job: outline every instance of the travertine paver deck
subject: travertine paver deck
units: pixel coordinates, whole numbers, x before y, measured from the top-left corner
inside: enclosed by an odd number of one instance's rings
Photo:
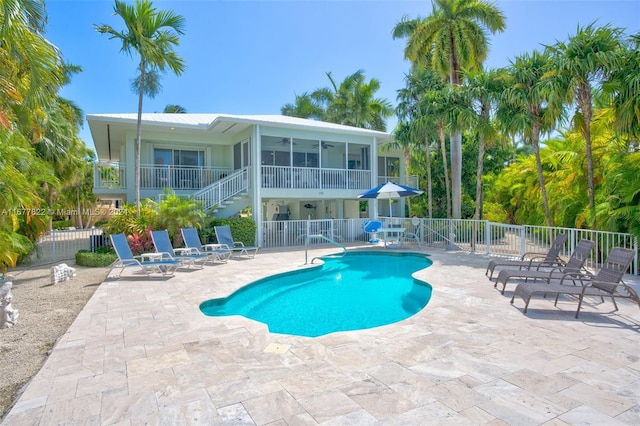
[[[511,291],[502,296],[484,276],[487,257],[430,249],[434,265],[416,274],[433,285],[433,299],[422,312],[402,322],[369,330],[335,333],[314,339],[269,333],[264,325],[241,317],[204,317],[197,308],[206,299],[225,296],[247,283],[267,275],[304,266],[304,251],[261,252],[254,259],[234,260],[197,271],[178,272],[174,278],[150,280],[130,274],[102,284],[4,420],[3,425],[102,424],[106,425],[253,424],[265,425],[350,424],[420,425],[425,424],[511,424],[516,425],[559,424],[640,424],[640,309],[624,301],[615,313],[610,301],[589,300],[578,320],[574,319],[576,301],[563,299],[555,309],[549,300],[532,300],[528,315],[522,315],[522,300],[510,305]],[[318,249],[309,256],[330,253],[335,249]]]

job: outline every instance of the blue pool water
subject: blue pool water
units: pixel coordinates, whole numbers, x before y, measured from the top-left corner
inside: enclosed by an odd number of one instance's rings
[[[200,305],[201,312],[209,316],[241,315],[266,324],[271,332],[312,337],[335,332],[371,328],[400,321],[413,315],[425,307],[431,296],[431,286],[424,282],[413,279],[410,274],[433,264],[425,255],[405,253],[391,253],[365,252],[361,253],[349,253],[340,258],[323,258],[324,263],[322,267],[276,275],[257,281],[242,288],[226,298],[207,300]]]

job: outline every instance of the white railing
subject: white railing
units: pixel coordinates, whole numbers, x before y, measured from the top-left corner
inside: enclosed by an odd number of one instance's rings
[[[227,200],[247,190],[249,186],[249,171],[247,167],[231,173],[226,176],[193,194],[194,198],[203,202],[203,206],[205,211],[213,207],[220,205]]]
[[[109,243],[104,237],[102,229],[96,228],[90,229],[64,230],[55,230],[47,232],[36,242],[36,250],[32,254],[29,260],[32,265],[38,265],[59,262],[65,260],[74,260],[77,252],[81,250],[91,250],[98,247],[101,247]]]
[[[94,163],[94,189],[126,189],[126,169],[124,163],[111,163],[107,164],[103,163]]]
[[[629,272],[635,275],[639,275],[638,238],[630,234],[557,227],[522,226],[501,224],[484,221],[440,219],[429,219],[391,218],[380,218],[385,227],[402,226],[409,233],[415,234],[421,248],[436,247],[461,250],[485,255],[517,258],[526,252],[546,252],[557,234],[562,233],[567,234],[567,240],[560,256],[569,257],[579,240],[588,239],[594,242],[594,248],[587,262],[587,267],[597,270],[614,246],[635,250],[636,255]],[[281,221],[263,221],[262,248],[304,247],[308,235],[322,235],[341,244],[356,243],[366,243],[369,239],[369,235],[363,231],[363,225],[367,218],[357,219],[293,220]],[[83,249],[87,250],[105,243],[101,229],[54,231],[46,233],[37,243],[37,253],[30,260],[34,263],[48,263],[73,259],[77,251]],[[312,245],[327,244],[320,239],[314,239],[308,243]],[[248,178],[246,169],[237,174]]]
[[[140,189],[161,189],[167,187],[175,189],[197,190],[223,178],[232,172],[231,168],[215,167],[181,166],[162,165],[140,165]],[[124,163],[116,163],[110,164],[94,163],[94,189],[126,189],[126,168]]]
[[[413,188],[418,188],[419,182],[418,176],[412,175],[403,178],[391,176],[378,176],[377,181],[379,186],[390,181],[395,183],[409,186]]]
[[[557,234],[562,233],[567,234],[567,241],[561,253],[562,257],[569,258],[579,240],[588,239],[594,242],[594,248],[587,263],[588,268],[598,269],[613,247],[620,247],[636,250],[636,256],[629,272],[635,275],[639,274],[638,238],[630,234],[557,227],[550,228],[526,225],[522,226],[502,224],[483,221],[443,219],[418,219],[415,224],[411,218],[402,218],[382,217],[383,227],[401,226],[408,233],[415,234],[420,246],[461,250],[486,255],[516,258],[527,252],[546,252]],[[322,234],[341,243],[367,242],[369,236],[363,230],[363,224],[367,219],[329,219],[325,220],[312,220],[264,221],[263,245],[270,248],[304,246],[306,234]]]
[[[262,166],[262,188],[310,189],[349,189],[364,190],[370,188],[371,170],[313,168],[307,167],[270,166]]]

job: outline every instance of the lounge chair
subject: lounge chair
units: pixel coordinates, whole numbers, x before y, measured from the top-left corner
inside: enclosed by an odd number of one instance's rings
[[[564,266],[551,268],[548,270],[536,270],[504,269],[500,271],[494,286],[495,288],[500,282],[503,286],[501,292],[503,295],[508,281],[514,278],[517,279],[532,280],[536,281],[540,280],[544,281],[549,285],[553,279],[562,279],[567,273],[578,273],[584,271],[584,265],[594,244],[591,240],[580,240],[576,246],[569,260]]]
[[[260,247],[254,246],[245,246],[243,242],[235,241],[233,239],[229,225],[224,226],[215,226],[214,228],[217,239],[219,243],[227,247],[232,251],[232,256],[234,252],[240,256],[244,255],[249,256],[249,252],[252,252],[251,257],[255,257],[259,248]]]
[[[190,249],[192,253],[199,254],[205,254],[215,261],[219,261],[226,262],[231,254],[231,250],[220,244],[202,244],[196,228],[182,228],[181,231],[186,248]]]
[[[544,253],[530,252],[523,254],[519,260],[492,259],[488,265],[485,273],[491,280],[495,268],[499,266],[512,268],[517,267],[521,269],[529,270],[534,268],[547,267],[561,267],[566,264],[559,256],[561,250],[565,243],[567,236],[564,234],[558,234],[552,244],[548,252]]]
[[[165,230],[156,230],[151,232],[152,239],[157,253],[161,253],[163,259],[172,259],[180,261],[189,267],[194,266],[199,263],[201,269],[207,261],[213,259],[208,254],[198,252],[194,249],[190,248],[173,248],[168,232]]]
[[[152,273],[160,273],[164,276],[169,275],[173,275],[175,271],[181,264],[180,260],[170,259],[163,259],[160,257],[156,258],[156,253],[150,254],[145,254],[138,256],[134,256],[131,250],[125,235],[122,233],[110,235],[112,245],[119,259],[112,264],[110,270],[117,268],[121,268],[120,273],[116,274],[118,278],[125,268],[132,266],[139,267],[146,275],[150,277]],[[155,260],[144,260],[145,258],[153,259]]]
[[[605,297],[610,297],[616,310],[619,310],[615,298],[628,299],[640,305],[640,298],[635,290],[623,282],[622,278],[635,256],[635,251],[617,247],[612,249],[600,271],[595,276],[589,273],[577,274],[568,274],[557,284],[542,284],[528,283],[517,285],[511,300],[512,305],[516,296],[520,296],[525,301],[524,313],[526,313],[532,296],[539,293],[556,295],[554,306],[556,306],[560,295],[568,295],[577,296],[579,301],[575,317],[577,319],[585,296],[598,296],[603,302]],[[572,285],[564,284],[570,280]],[[576,285],[577,281],[582,285]]]

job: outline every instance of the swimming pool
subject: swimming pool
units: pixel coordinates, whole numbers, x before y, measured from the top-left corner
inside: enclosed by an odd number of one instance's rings
[[[320,267],[274,275],[247,285],[226,298],[214,299],[203,302],[199,307],[206,316],[240,315],[266,324],[270,332],[303,336],[315,337],[334,332],[371,328],[396,322],[414,315],[426,306],[431,296],[431,287],[428,283],[411,278],[411,274],[432,264],[431,260],[423,254],[411,253],[369,252],[350,252],[342,257],[325,257],[321,259],[326,263]]]

